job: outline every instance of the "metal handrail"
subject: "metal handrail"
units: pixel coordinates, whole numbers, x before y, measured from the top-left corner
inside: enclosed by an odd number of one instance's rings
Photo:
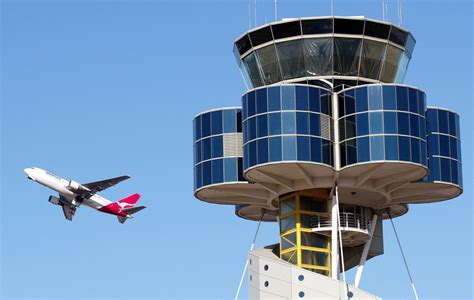
[[[369,231],[371,224],[371,220],[368,218],[359,214],[340,212],[340,224],[342,228],[354,228]],[[310,223],[311,228],[324,228],[331,227],[331,217],[324,217],[315,215],[311,216]]]

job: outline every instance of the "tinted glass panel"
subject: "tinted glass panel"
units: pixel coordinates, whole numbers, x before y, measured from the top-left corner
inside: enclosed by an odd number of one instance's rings
[[[460,183],[459,182],[458,175],[458,165],[456,161],[452,160],[451,161],[451,182],[452,182],[456,184]]]
[[[250,40],[247,34],[240,39],[236,42],[236,46],[240,55],[242,55],[249,50],[250,50],[251,47]]]
[[[409,34],[407,40],[405,47],[405,51],[406,51],[409,57],[411,57],[415,46],[416,42],[411,34]]]
[[[398,131],[399,134],[409,135],[410,133],[409,115],[406,113],[399,113],[401,112],[397,113]]]
[[[197,140],[201,138],[201,116],[197,116],[195,119],[195,140]]]
[[[316,162],[321,162],[321,140],[318,138],[311,138],[311,161]]]
[[[275,45],[271,44],[263,48],[256,50],[257,58],[263,73],[263,77],[265,84],[271,84],[276,82],[281,81],[281,73],[276,54]]]
[[[304,56],[307,73],[307,76],[332,75],[333,63],[333,38],[320,38],[318,39],[304,39],[303,45],[304,49]]]
[[[211,122],[210,113],[206,113],[201,116],[202,122],[202,137],[206,137],[210,135],[211,131]]]
[[[368,97],[367,88],[365,87],[361,88],[357,88],[355,91],[356,95],[356,111],[359,112],[363,112],[368,110]]]
[[[308,136],[298,136],[297,139],[297,159],[299,160],[306,161],[310,161],[310,140]]]
[[[268,135],[268,124],[267,115],[265,114],[261,115],[260,114],[257,118],[257,137],[263,137]]]
[[[250,92],[247,96],[247,111],[248,117],[251,117],[256,114],[256,93],[254,92]]]
[[[265,88],[257,90],[257,113],[263,113],[267,111],[267,90],[268,89]]]
[[[321,132],[320,131],[321,124],[320,121],[320,115],[318,114],[310,114],[310,133],[311,135],[320,136]]]
[[[211,131],[212,135],[221,134],[223,129],[222,116],[222,111],[215,111],[211,113],[211,122],[212,126]]]
[[[450,112],[448,112],[449,128],[449,133],[454,136],[457,136],[456,119],[456,115],[454,113]]]
[[[406,87],[396,87],[397,95],[397,109],[400,110],[404,111],[408,111],[408,92]]]
[[[430,181],[438,181],[441,179],[440,166],[440,159],[438,158],[430,158],[429,163],[429,177],[428,177]]]
[[[457,144],[457,139],[456,139],[452,137],[449,138],[450,142],[450,155],[451,157],[456,159],[458,158],[457,149],[458,145]]]
[[[400,58],[400,60],[398,66],[398,67],[395,78],[395,82],[402,83],[404,80],[405,76],[408,66],[410,60],[406,53],[403,52]]]
[[[365,30],[364,34],[370,36],[382,39],[388,39],[390,30],[390,25],[378,23],[370,21],[366,21],[365,26]]]
[[[369,139],[368,137],[365,137],[357,139],[357,145],[358,149],[357,153],[358,157],[358,162],[365,162],[370,160],[370,154]]]
[[[256,134],[257,134],[256,130],[257,130],[256,122],[256,118],[254,117],[252,118],[247,120],[247,130],[248,130],[247,134],[247,138],[250,140],[252,140],[256,138]]]
[[[382,91],[381,86],[377,85],[373,86],[369,86],[368,88],[369,98],[369,109],[372,110],[381,110],[382,108]]]
[[[420,140],[413,138],[411,140],[411,151],[412,161],[418,163],[422,162],[421,161],[420,150]]]
[[[281,109],[280,88],[281,87],[271,87],[269,88],[268,89],[268,111],[277,111]]]
[[[361,50],[361,39],[343,38],[334,38],[334,75],[358,76],[359,59]]]
[[[417,90],[409,88],[408,90],[409,94],[409,111],[414,113],[418,113],[418,95]]]
[[[383,133],[383,120],[382,116],[383,116],[382,112],[372,112],[368,115],[370,115],[370,133],[372,134],[376,134]]]
[[[347,141],[346,145],[347,159],[347,164],[352,164],[357,163],[357,146],[356,139],[352,139],[352,140]]]
[[[410,139],[407,137],[398,137],[399,151],[399,159],[402,161],[411,161],[410,148],[411,148],[410,143]]]
[[[356,136],[356,117],[355,115],[351,115],[346,118],[345,126],[346,130],[346,138],[348,139]]]
[[[257,140],[257,144],[258,154],[257,158],[258,164],[260,164],[268,162],[268,140],[265,138]]]
[[[283,86],[282,89],[282,110],[295,110],[296,106],[295,99],[295,86]]]
[[[356,121],[357,135],[360,136],[367,135],[369,132],[369,128],[368,115],[367,113],[363,113],[361,114],[357,114],[356,117]]]
[[[331,95],[329,94],[321,94],[320,99],[321,112],[324,114],[328,115],[332,115],[331,107],[331,103],[330,98],[331,100]]]
[[[433,135],[429,135],[427,139],[428,143],[428,147],[430,155],[439,155],[440,153],[439,144],[438,135],[432,134]]]
[[[253,47],[257,46],[259,45],[270,41],[273,40],[272,34],[271,30],[269,26],[260,29],[256,31],[252,32],[249,33],[252,43]]]
[[[413,136],[420,136],[420,132],[419,117],[416,115],[410,114],[410,134]]]
[[[201,141],[202,149],[202,160],[206,160],[211,158],[211,138],[206,138]]]
[[[319,93],[319,89],[313,88],[309,88],[309,107],[310,111],[316,112],[320,112],[320,106]]]
[[[386,136],[385,139],[385,154],[386,160],[398,160],[398,138],[395,136]]]
[[[307,111],[308,109],[308,87],[304,86],[297,86],[295,87],[296,101],[296,110],[303,110]]]
[[[389,39],[391,41],[402,46],[405,46],[406,41],[408,37],[408,33],[396,27],[392,26]]]
[[[309,134],[309,120],[308,113],[298,112],[296,114],[296,122],[297,128],[296,132],[299,134]]]
[[[355,34],[359,35],[363,34],[364,26],[364,22],[363,20],[341,19],[335,18],[334,21],[334,33],[349,34]]]
[[[346,94],[344,98],[345,102],[345,114],[347,115],[355,113],[355,98],[347,93]]]
[[[396,134],[397,132],[397,116],[396,112],[384,112],[384,132],[390,134]]]
[[[283,143],[283,160],[296,160],[296,136],[284,136],[282,137]]]
[[[236,111],[234,110],[225,110],[223,111],[224,123],[224,133],[229,133],[236,132],[237,128]]]
[[[250,54],[246,56],[243,60],[243,64],[249,76],[252,83],[253,87],[262,86],[263,82],[259,68],[257,63],[256,58],[254,53],[250,53]]]
[[[448,112],[443,110],[438,110],[439,129],[439,132],[448,134],[449,133],[448,116]]]
[[[283,134],[287,134],[296,133],[296,113],[292,112],[283,112],[282,115],[282,130]]]
[[[212,183],[219,183],[223,182],[223,161],[222,159],[212,160]]]
[[[203,182],[202,182],[204,186],[212,183],[212,174],[211,161],[207,161],[202,164],[202,168]]]
[[[281,113],[273,113],[268,115],[269,121],[269,134],[272,135],[276,135],[281,134]]]
[[[299,21],[293,21],[295,22],[290,22],[272,25],[272,29],[273,33],[275,39],[279,39],[289,37],[300,35],[301,35],[301,26]]]
[[[226,182],[230,182],[237,181],[237,159],[235,158],[225,158],[224,161],[224,179]]]
[[[303,40],[295,40],[292,41],[277,43],[276,46],[278,53],[279,60],[284,80],[294,78],[301,77],[305,77],[305,64],[303,50]]]
[[[302,26],[303,32],[305,35],[310,34],[317,34],[332,33],[333,31],[333,19],[318,19],[314,20],[302,20]]]
[[[274,138],[269,138],[269,161],[281,161],[282,159],[282,150],[281,137],[272,137]]]
[[[322,162],[329,165],[333,165],[332,152],[332,147],[333,147],[332,143],[327,140],[323,139],[322,140]]]
[[[362,50],[362,56],[360,68],[360,74],[359,76],[378,80],[380,72],[382,65],[383,58],[385,51],[386,44],[379,42],[368,40],[364,40]]]
[[[371,136],[370,139],[370,147],[371,159],[372,161],[377,160],[384,160],[384,137],[382,136]]]
[[[390,45],[387,45],[387,48],[384,60],[384,65],[381,77],[381,81],[386,82],[394,82],[398,68],[398,65],[402,51],[400,49]]]
[[[395,110],[397,109],[396,92],[396,88],[393,86],[384,86],[383,89],[383,109],[386,110]]]
[[[216,158],[224,156],[223,155],[223,137],[222,135],[220,136],[212,137],[212,158]]]
[[[445,135],[438,135],[439,139],[440,155],[443,156],[449,157],[450,155],[450,150],[449,137]]]
[[[450,160],[448,159],[442,158],[440,159],[441,165],[441,181],[448,182],[452,181],[451,180],[450,171],[451,173]]]
[[[255,142],[251,142],[247,145],[249,146],[248,152],[249,151],[248,155],[249,157],[249,167],[253,166],[256,164],[257,160],[257,151],[256,142],[254,141]]]

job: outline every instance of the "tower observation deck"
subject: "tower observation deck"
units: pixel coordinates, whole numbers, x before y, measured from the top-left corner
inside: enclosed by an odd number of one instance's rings
[[[402,84],[415,47],[415,40],[410,32],[391,24],[362,17],[315,17],[282,20],[253,29],[234,40],[234,54],[248,89],[243,95],[240,107],[222,108],[198,114],[194,119],[194,191],[197,198],[210,203],[235,205],[235,215],[249,220],[279,222],[280,234],[278,244],[249,252],[250,274],[249,293],[250,299],[274,298],[281,299],[317,298],[340,299],[343,286],[338,279],[341,272],[357,266],[356,283],[348,288],[352,299],[379,299],[357,288],[365,261],[383,253],[383,220],[402,216],[408,212],[409,204],[429,203],[451,199],[462,193],[462,174],[459,115],[448,109],[427,106],[427,95],[422,89]]]

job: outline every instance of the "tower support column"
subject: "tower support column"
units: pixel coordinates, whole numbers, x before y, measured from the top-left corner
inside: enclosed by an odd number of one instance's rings
[[[337,217],[339,213],[338,201],[336,192],[332,197],[331,206],[331,263],[331,275],[333,279],[339,279],[339,269],[338,265],[339,261],[338,242],[338,227]]]

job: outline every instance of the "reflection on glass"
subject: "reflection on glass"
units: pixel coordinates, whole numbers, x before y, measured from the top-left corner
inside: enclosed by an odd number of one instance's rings
[[[255,51],[257,55],[257,58],[263,73],[264,77],[265,84],[271,84],[282,80],[281,77],[281,73],[276,54],[275,45],[272,44],[265,47]]]
[[[305,68],[303,50],[303,43],[301,39],[292,41],[277,43],[276,46],[278,53],[279,60],[283,76],[283,80],[294,78],[303,77],[305,76]]]
[[[296,226],[296,216],[294,215],[293,215],[280,219],[280,233],[282,233],[290,230],[295,228]]]
[[[361,39],[345,38],[334,38],[334,75],[357,76],[358,74],[359,61],[361,49]]]
[[[296,160],[296,137],[294,136],[283,136],[283,160]]]
[[[237,181],[237,160],[234,158],[225,158],[224,161],[224,180],[227,182],[232,182]]]
[[[253,87],[262,86],[263,82],[255,56],[256,55],[252,52],[247,56],[243,59],[243,64],[250,78]]]
[[[404,80],[408,66],[410,60],[407,54],[404,52],[401,57],[400,60],[395,78],[395,82],[400,83],[402,83]]]
[[[382,136],[371,136],[370,139],[370,146],[371,152],[370,150],[371,160],[373,161],[380,160],[384,160],[384,137]]]
[[[384,61],[384,64],[381,77],[381,81],[390,83],[395,81],[395,79],[398,68],[399,61],[402,53],[402,52],[403,51],[398,48],[391,45],[387,45],[387,48]]]
[[[378,80],[382,63],[383,57],[385,50],[386,44],[379,42],[369,40],[365,39],[363,42],[362,51],[362,55],[359,76]]]
[[[332,64],[333,42],[332,38],[321,38],[319,39],[305,39],[303,43],[304,51],[304,56],[306,68],[307,76],[332,75]]]

